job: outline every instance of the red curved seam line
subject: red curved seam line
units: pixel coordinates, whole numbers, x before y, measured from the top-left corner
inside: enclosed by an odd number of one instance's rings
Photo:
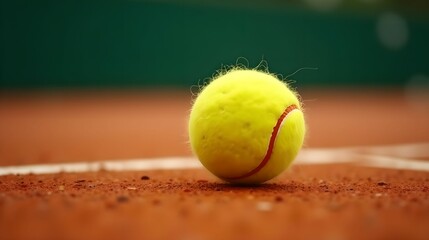
[[[263,159],[258,166],[249,172],[243,175],[236,177],[225,178],[228,179],[235,180],[248,177],[258,172],[267,164],[271,157],[273,150],[275,141],[279,131],[282,123],[286,116],[292,111],[299,108],[297,106],[293,104],[293,105],[288,106],[282,114],[277,121],[277,122],[273,129],[269,143],[269,145],[266,153]]]

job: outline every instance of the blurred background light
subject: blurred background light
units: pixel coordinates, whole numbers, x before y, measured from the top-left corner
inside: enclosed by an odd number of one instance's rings
[[[408,40],[409,36],[409,32],[406,20],[399,15],[392,12],[387,12],[389,13],[384,13],[380,15],[377,21],[377,34],[381,43],[387,48],[394,49],[399,49],[405,46]]]

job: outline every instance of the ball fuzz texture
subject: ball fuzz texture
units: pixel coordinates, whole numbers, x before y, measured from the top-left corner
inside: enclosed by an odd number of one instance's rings
[[[267,181],[277,176],[289,166],[302,146],[305,133],[305,123],[300,101],[295,93],[289,89],[286,83],[279,80],[273,75],[256,70],[235,69],[222,74],[211,81],[208,85],[204,87],[195,100],[189,117],[189,136],[192,149],[204,166],[212,173],[221,179],[232,183],[249,184],[255,184]]]

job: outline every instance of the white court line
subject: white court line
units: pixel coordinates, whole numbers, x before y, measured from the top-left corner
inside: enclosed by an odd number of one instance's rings
[[[170,157],[168,158],[136,159],[128,159],[111,161],[95,162],[57,163],[59,164],[39,164],[35,165],[13,166],[0,167],[0,175],[15,174],[27,174],[31,173],[36,174],[48,174],[64,172],[91,172],[103,170],[110,171],[133,171],[156,170],[163,170],[186,169],[200,168],[202,167],[201,163],[192,157]]]
[[[418,171],[429,171],[429,161],[416,160],[410,159],[404,159],[385,156],[369,155],[362,155],[362,156],[365,160],[365,161],[362,165],[370,167],[384,168],[395,169],[413,170]]]
[[[342,148],[343,150],[347,150],[362,153],[381,155],[388,156],[404,158],[427,158],[429,161],[429,143],[419,143],[395,145],[377,146],[356,147],[346,148]]]
[[[414,157],[425,157],[429,159],[429,143],[420,143],[416,144],[411,144],[384,146],[368,147],[338,148],[316,148],[302,149],[294,164],[321,164],[344,163],[351,163],[364,166],[383,168],[411,170],[425,171],[429,171],[429,161],[417,160],[411,159]],[[110,161],[94,162],[61,163],[57,164],[44,164],[17,166],[8,166],[0,167],[0,175],[17,174],[50,174],[62,172],[91,172],[103,170],[110,171],[134,171],[157,170],[191,169],[202,168],[201,164],[195,157],[168,157],[164,158],[138,159],[127,159]]]

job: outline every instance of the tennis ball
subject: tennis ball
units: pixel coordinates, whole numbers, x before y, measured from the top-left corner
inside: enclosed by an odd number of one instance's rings
[[[286,83],[279,80],[274,75],[256,70],[238,69],[233,69],[217,77],[201,90],[193,104],[189,119],[189,138],[192,150],[207,169],[219,178],[232,183],[245,184],[255,184],[267,181],[277,176],[289,166],[302,146],[305,133],[305,123],[300,101],[295,93],[289,89]]]

